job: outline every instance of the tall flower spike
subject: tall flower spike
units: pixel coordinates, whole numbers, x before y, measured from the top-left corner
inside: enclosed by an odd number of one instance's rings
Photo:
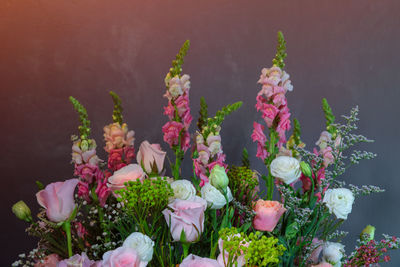
[[[113,122],[118,122],[121,126],[123,122],[122,110],[123,111],[121,100],[119,96],[119,95],[112,91],[109,92],[113,100],[114,104],[114,108],[112,118],[113,118]]]
[[[80,133],[80,138],[83,140],[87,140],[89,139],[90,131],[90,121],[89,121],[87,112],[83,105],[76,99],[74,97],[70,96],[69,99],[73,105],[75,110],[78,112],[80,121],[82,125],[81,124],[78,128]]]
[[[276,67],[277,66],[283,70],[285,66],[284,60],[287,56],[286,49],[286,42],[284,38],[283,33],[280,31],[279,30],[277,36],[278,40],[277,51],[275,58],[273,59],[273,63]]]

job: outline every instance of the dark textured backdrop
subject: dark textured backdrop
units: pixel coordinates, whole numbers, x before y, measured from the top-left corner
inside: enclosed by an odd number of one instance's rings
[[[77,131],[78,119],[66,97],[73,95],[87,107],[96,139],[102,147],[102,126],[111,122],[112,102],[107,92],[112,89],[119,93],[124,101],[125,117],[130,127],[136,131],[136,146],[144,139],[162,143],[161,125],[167,120],[162,114],[165,103],[163,79],[173,58],[184,40],[190,39],[192,44],[184,66],[184,72],[190,74],[192,83],[191,96],[193,111],[196,120],[200,96],[206,96],[212,113],[224,104],[239,100],[245,101],[241,110],[227,119],[222,130],[223,144],[230,163],[239,163],[241,149],[245,146],[249,149],[254,167],[264,172],[261,162],[254,157],[256,147],[250,140],[253,120],[260,118],[254,108],[256,94],[260,88],[256,83],[262,67],[269,67],[275,54],[276,32],[283,29],[288,45],[287,70],[290,74],[295,91],[287,95],[293,116],[299,119],[303,127],[303,138],[311,148],[322,130],[324,121],[320,105],[321,97],[327,97],[336,115],[347,113],[354,104],[360,107],[360,131],[377,141],[367,147],[380,156],[375,160],[362,163],[344,176],[345,180],[355,184],[376,184],[388,189],[386,193],[358,199],[343,229],[351,232],[346,241],[346,248],[350,251],[359,232],[367,223],[375,225],[378,233],[400,234],[398,155],[400,150],[398,117],[399,111],[400,21],[399,17],[400,5],[398,1],[266,1],[202,1],[44,0],[1,0],[0,5],[0,76],[1,152],[0,169],[2,174],[1,207],[2,266],[8,265],[21,252],[25,252],[34,246],[34,241],[24,235],[25,224],[14,217],[10,209],[13,203],[23,198],[37,212],[35,180],[39,179],[45,183],[57,180],[71,178],[72,167],[69,163],[71,146],[69,136]],[[390,266],[400,266],[400,253],[396,253]]]

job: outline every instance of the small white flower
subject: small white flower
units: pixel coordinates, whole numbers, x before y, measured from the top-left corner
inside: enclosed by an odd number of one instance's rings
[[[348,214],[351,213],[354,200],[355,199],[353,194],[349,189],[343,188],[339,188],[335,189],[328,189],[325,193],[323,200],[323,203],[325,203],[331,213],[335,214],[335,216],[339,219],[347,219]]]
[[[331,264],[336,267],[340,267],[341,265],[341,258],[343,257],[344,251],[344,245],[343,245],[339,243],[330,242],[326,242],[323,249],[322,254],[322,259],[323,261]]]
[[[138,254],[141,260],[142,261],[147,262],[151,261],[153,254],[154,241],[153,241],[147,236],[139,232],[135,232],[130,235],[127,238],[124,242],[122,246],[122,247],[126,247],[134,249]]]
[[[220,209],[226,205],[226,200],[224,195],[216,188],[209,183],[206,183],[201,189],[201,194],[202,198],[206,200],[208,205],[211,209]],[[233,197],[231,191],[229,187],[227,187],[227,192],[228,202],[232,201]]]
[[[272,161],[270,165],[270,170],[272,175],[278,179],[282,180],[284,183],[289,184],[293,183],[295,181],[299,178],[301,174],[300,167],[300,162],[295,158],[287,156],[279,156]]]
[[[192,183],[190,181],[186,180],[178,180],[176,181],[175,181],[170,184],[172,189],[173,189],[174,194],[174,198],[185,200],[187,200],[195,196],[196,194],[196,190]]]

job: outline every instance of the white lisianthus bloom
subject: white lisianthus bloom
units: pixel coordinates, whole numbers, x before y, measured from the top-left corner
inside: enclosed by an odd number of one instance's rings
[[[152,258],[153,254],[154,241],[151,240],[148,236],[143,234],[139,232],[135,232],[131,234],[130,234],[124,242],[122,246],[122,247],[131,248],[135,250],[138,254],[142,262],[150,262]]]
[[[174,198],[179,199],[186,200],[190,199],[196,195],[196,190],[192,183],[190,181],[186,180],[178,180],[176,181],[175,181],[170,184],[172,189],[173,189],[174,194]]]
[[[220,209],[226,205],[226,200],[224,195],[216,188],[209,183],[206,183],[201,189],[201,194],[202,198],[206,200],[208,205],[211,209]],[[227,187],[227,192],[228,202],[232,201],[233,197],[231,191],[229,187]]]
[[[355,199],[353,193],[349,189],[343,188],[338,188],[334,189],[328,189],[325,193],[323,200],[323,203],[325,203],[331,213],[335,214],[335,216],[339,219],[347,219],[348,214],[351,213],[354,200]]]
[[[300,166],[300,162],[295,158],[287,156],[279,156],[272,161],[270,165],[270,170],[272,175],[286,184],[290,184],[297,180],[300,176],[301,175]]]
[[[344,252],[344,245],[343,245],[339,243],[330,242],[326,242],[324,245],[322,253],[322,261],[325,262],[329,263],[332,265],[336,267],[340,267],[341,265],[341,260],[343,256]]]

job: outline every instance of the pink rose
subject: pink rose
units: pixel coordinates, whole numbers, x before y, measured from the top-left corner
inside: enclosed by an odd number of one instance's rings
[[[102,267],[143,267],[147,265],[147,262],[142,262],[137,252],[133,248],[125,247],[120,247],[116,249],[115,250],[106,252],[103,256],[103,262]]]
[[[175,121],[168,121],[162,128],[162,130],[164,134],[164,138],[163,136],[164,141],[170,145],[170,146],[177,145],[179,144],[179,140],[180,132],[184,127],[183,124]]]
[[[207,206],[207,202],[203,199],[199,197],[195,196],[194,198],[187,200],[176,199],[162,212],[169,227],[174,241],[179,241],[183,230],[185,234],[187,242],[193,242],[197,240],[203,231],[204,223],[204,212]]]
[[[260,199],[256,203],[254,210],[256,214],[253,221],[253,225],[256,230],[265,231],[273,231],[278,222],[280,218],[286,210],[280,202],[276,201],[265,201]]]
[[[108,152],[110,152],[110,150],[115,149],[121,148],[125,146],[132,146],[134,142],[134,132],[132,131],[128,131],[128,128],[126,124],[122,124],[122,126],[118,123],[113,123],[104,127],[104,138],[106,142],[106,146],[103,148]]]
[[[36,195],[38,203],[44,208],[46,209],[46,214],[49,219],[54,222],[62,222],[67,220],[70,216],[75,208],[74,195],[74,191],[78,183],[78,179],[71,179],[64,182],[58,182],[52,183],[46,186],[46,188],[38,192]]]
[[[57,266],[58,267],[66,267],[75,266],[86,267],[90,267],[95,266],[93,265],[97,263],[94,261],[90,260],[84,252],[83,251],[81,255],[77,254],[69,258],[59,262]]]
[[[125,187],[125,183],[130,181],[134,181],[138,180],[143,181],[145,178],[145,174],[142,168],[137,164],[130,164],[114,172],[114,174],[108,178],[108,182],[107,186],[113,191],[121,189]]]
[[[36,263],[35,263],[34,267],[56,267],[60,260],[60,257],[56,254],[51,254],[47,256],[42,260],[41,260]]]
[[[166,157],[166,152],[162,151],[160,145],[158,144],[151,144],[147,141],[145,141],[141,143],[137,156],[137,161],[140,165],[144,167],[145,171],[149,174],[153,172],[154,169],[158,174],[163,170],[165,155]]]
[[[182,267],[222,267],[216,260],[208,258],[204,258],[191,254],[185,258],[179,266]]]

